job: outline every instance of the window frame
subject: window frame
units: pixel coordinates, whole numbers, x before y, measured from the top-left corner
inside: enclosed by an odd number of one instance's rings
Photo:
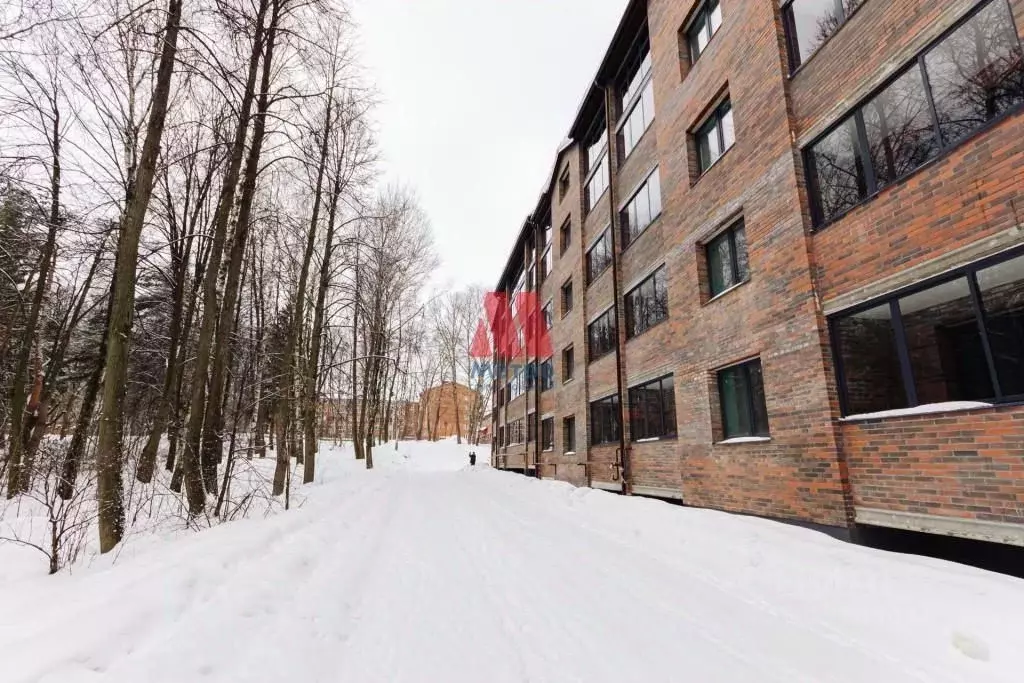
[[[539,364],[539,370],[540,376],[539,381],[540,391],[542,394],[555,388],[555,377],[553,356],[551,356]],[[547,366],[547,372],[545,372],[545,366]]]
[[[572,244],[572,221],[570,216],[563,223],[560,227],[559,238],[560,236],[560,252],[559,254],[560,258],[565,256]]]
[[[701,0],[693,12],[690,19],[684,26],[682,33],[686,44],[687,54],[691,68],[707,50],[715,36],[724,24],[724,11],[721,22],[717,28],[711,29],[710,17],[712,16],[713,6],[721,10],[721,0]],[[697,24],[703,17],[707,31],[707,43],[703,49],[695,54],[693,38],[695,34],[691,33]]]
[[[561,317],[563,320],[571,313],[574,307],[574,291],[573,280],[571,277],[566,281],[564,282],[560,289]],[[568,306],[566,306],[567,299],[566,295],[568,292]]]
[[[899,304],[901,299],[962,279],[966,280],[970,292],[971,308],[974,319],[979,326],[979,333],[986,364],[995,396],[990,403],[994,405],[1008,405],[1024,403],[1024,395],[1005,396],[1002,388],[992,349],[987,323],[988,313],[984,307],[983,293],[978,281],[978,273],[989,268],[1024,256],[1024,246],[1018,246],[978,260],[830,314],[827,318],[834,370],[836,375],[841,413],[844,418],[859,414],[850,414],[847,381],[838,326],[841,320],[888,304],[892,315],[895,347],[900,367],[900,375],[909,408],[930,404],[919,402],[915,377],[908,353],[908,345]]]
[[[1024,44],[1016,27],[1015,18],[1007,0],[982,0],[938,36],[923,47],[909,60],[894,71],[826,128],[800,149],[812,217],[812,230],[816,232],[830,226],[872,200],[885,190],[900,185],[916,174],[936,163],[975,137],[994,127],[1007,118],[1024,110],[1023,102],[991,119],[966,135],[950,143],[945,141],[941,131],[932,88],[925,61],[926,57],[944,41],[993,3],[1003,3],[1009,10],[1010,22],[1020,48],[1024,53]],[[883,186],[879,186],[869,144],[863,112],[865,107],[914,68],[919,70],[926,97],[937,149],[929,159]],[[817,168],[813,151],[816,146],[845,125],[852,125],[857,134],[855,156],[864,167],[865,194],[858,201],[827,220],[823,214]]]
[[[660,166],[655,166],[640,182],[619,209],[619,226],[621,231],[624,251],[630,246],[641,236],[660,218],[664,211],[662,190],[660,182]],[[650,189],[652,186],[657,187],[658,206],[657,213],[651,212],[650,220],[633,233],[633,227],[629,220],[630,209],[645,190],[649,209],[652,209],[651,203],[652,197]]]
[[[568,192],[571,182],[571,176],[569,164],[566,164],[560,173],[558,182],[559,192],[559,201],[563,200]]]
[[[591,245],[585,255],[585,261],[584,265],[587,282],[588,287],[594,283],[598,278],[610,269],[614,261],[614,247],[611,234],[612,226],[608,225],[601,234]],[[608,251],[608,257],[606,263],[599,271],[595,272],[591,270],[591,255],[599,245],[603,245]],[[605,240],[608,244],[604,245]]]
[[[584,152],[587,158],[587,169],[583,183],[584,191],[584,215],[589,215],[604,196],[608,194],[608,190],[611,184],[610,163],[610,142],[608,138],[607,119],[603,112],[595,121],[585,139]],[[591,196],[591,183],[599,173],[606,176],[603,191],[596,196]],[[600,162],[595,165],[590,157],[590,148],[603,138],[604,144],[600,152]]]
[[[576,364],[574,344],[570,344],[562,349],[562,381],[563,385],[574,380]]]
[[[729,93],[725,93],[716,104],[712,107],[710,112],[698,125],[694,127],[692,137],[694,141],[697,164],[697,181],[701,178],[723,158],[736,145],[735,122],[735,110]],[[701,156],[700,142],[705,133],[710,127],[715,133],[720,150],[719,154],[705,166]],[[725,143],[725,130],[722,124],[726,113],[731,113],[733,122],[733,140],[727,147]]]
[[[588,364],[591,364],[613,353],[619,344],[617,338],[618,334],[615,307],[612,306],[593,319],[586,327],[587,339],[587,356]],[[611,333],[612,341],[609,348],[605,350],[598,355],[594,355],[591,331],[592,327],[609,316],[611,321]]]
[[[620,443],[622,438],[622,426],[621,403],[619,395],[616,392],[603,398],[592,401],[588,405],[590,417],[590,425],[589,442],[592,447]],[[595,441],[594,437],[599,431],[603,434],[604,430],[598,430],[594,429],[595,419],[595,406],[606,404],[607,403],[610,409],[610,414],[614,416],[615,436],[609,440],[599,441]]]
[[[540,440],[540,448],[541,452],[549,452],[554,451],[555,445],[554,417],[542,418],[540,422],[541,437]]]
[[[678,416],[674,394],[675,390],[675,378],[673,374],[669,374],[629,387],[627,392],[629,401],[631,427],[634,423],[633,416],[633,407],[639,402],[634,400],[634,392],[647,389],[653,385],[657,385],[659,398],[659,412],[662,422],[662,432],[657,435],[639,437],[632,428],[630,438],[631,443],[667,440],[678,438]],[[673,399],[672,408],[673,417],[670,429],[666,430],[665,417],[665,389],[664,384],[666,380],[672,380]]]
[[[842,5],[842,0],[833,0],[842,17],[833,31],[804,59],[800,56],[799,43],[792,7],[797,0],[786,0],[781,7],[781,12],[790,78],[794,75],[820,51],[846,24],[855,13],[864,5],[867,0],[860,0],[857,6],[848,12]]]
[[[745,239],[744,244],[747,248],[747,256],[748,264],[746,273],[741,279],[740,275],[739,254],[736,242],[736,232],[742,228],[746,238],[745,219],[741,216],[730,222],[727,227],[715,234],[702,245],[706,271],[707,271],[708,299],[709,303],[750,280],[751,276],[749,264],[749,244]],[[711,258],[712,246],[722,239],[728,239],[730,251],[730,265],[735,283],[717,292],[713,290],[711,269]]]
[[[764,372],[762,360],[759,356],[720,368],[715,373],[715,377],[718,394],[722,441],[729,441],[733,439],[746,438],[771,439],[770,423],[767,405],[767,392],[764,388]],[[754,364],[761,367],[762,386],[764,402],[765,429],[763,433],[757,431],[757,425],[751,424],[751,434],[730,434],[727,430],[726,407],[723,388],[724,372],[743,371],[746,377],[748,389],[752,386],[750,369]],[[747,408],[752,419],[756,412],[753,391],[748,391],[746,397]]]
[[[567,416],[563,417],[562,422],[563,439],[562,450],[563,455],[576,454],[576,414]]]
[[[623,298],[625,307],[625,317],[627,341],[637,338],[671,318],[667,300],[668,296],[667,265],[661,264],[641,281],[628,291]],[[666,298],[665,316],[653,322],[639,331],[634,330],[635,325],[634,314],[634,305],[631,297],[649,283],[655,288],[655,295],[657,291],[657,280],[658,276],[663,276]]]

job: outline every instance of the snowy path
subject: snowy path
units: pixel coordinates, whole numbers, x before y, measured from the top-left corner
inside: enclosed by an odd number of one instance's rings
[[[955,565],[868,551],[782,525],[539,482],[488,470],[460,471],[462,453],[434,454],[439,471],[422,471],[397,458],[371,474],[326,459],[327,483],[313,490],[305,507],[267,520],[249,520],[139,548],[117,562],[62,576],[21,581],[0,588],[0,679],[3,683],[105,681],[373,682],[668,681],[808,681],[1020,681],[1024,665],[1024,582]]]

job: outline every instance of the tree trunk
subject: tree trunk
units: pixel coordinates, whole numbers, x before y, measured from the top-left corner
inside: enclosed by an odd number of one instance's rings
[[[253,46],[249,59],[247,76],[227,168],[219,197],[203,294],[203,315],[198,339],[193,372],[188,424],[185,434],[183,456],[183,476],[190,515],[198,515],[204,510],[207,491],[216,491],[216,461],[212,458],[202,458],[201,444],[206,402],[206,387],[212,345],[218,314],[217,280],[221,264],[228,225],[234,205],[235,194],[244,156],[246,135],[255,97],[255,89],[263,43],[263,26],[268,0],[261,0],[256,19]],[[271,23],[275,24],[278,18],[276,2]]]
[[[103,404],[97,447],[99,522],[100,549],[102,553],[108,552],[120,542],[124,531],[124,510],[122,496],[122,451],[123,403],[134,300],[135,281],[139,241],[153,187],[154,178],[166,117],[176,56],[177,42],[182,10],[182,0],[169,0],[167,20],[144,146],[136,175],[131,186],[119,237],[113,302],[107,336],[106,376],[103,389]]]

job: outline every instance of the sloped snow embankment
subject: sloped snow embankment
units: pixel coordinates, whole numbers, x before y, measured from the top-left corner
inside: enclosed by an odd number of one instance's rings
[[[816,533],[769,522],[635,499],[466,466],[466,448],[446,443],[385,446],[375,451],[376,471],[363,472],[347,450],[323,453],[324,484],[311,488],[301,509],[136,546],[111,566],[108,558],[70,574],[0,584],[0,680],[5,683],[103,681],[402,682],[636,681],[852,681],[1019,681],[1024,667],[1024,582],[941,561],[889,554],[843,544]]]

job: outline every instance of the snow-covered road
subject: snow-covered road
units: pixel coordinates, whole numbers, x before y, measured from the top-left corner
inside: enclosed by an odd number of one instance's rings
[[[1020,682],[1024,672],[1024,581],[933,560],[892,555],[849,546],[812,532],[768,522],[536,481],[483,468],[461,469],[464,455],[453,446],[425,448],[403,443],[411,458],[383,455],[378,471],[355,471],[342,455],[324,457],[326,484],[312,488],[301,510],[133,546],[112,566],[106,559],[73,574],[14,581],[0,587],[0,679],[3,683],[120,681],[313,682],[536,682],[711,681]]]

